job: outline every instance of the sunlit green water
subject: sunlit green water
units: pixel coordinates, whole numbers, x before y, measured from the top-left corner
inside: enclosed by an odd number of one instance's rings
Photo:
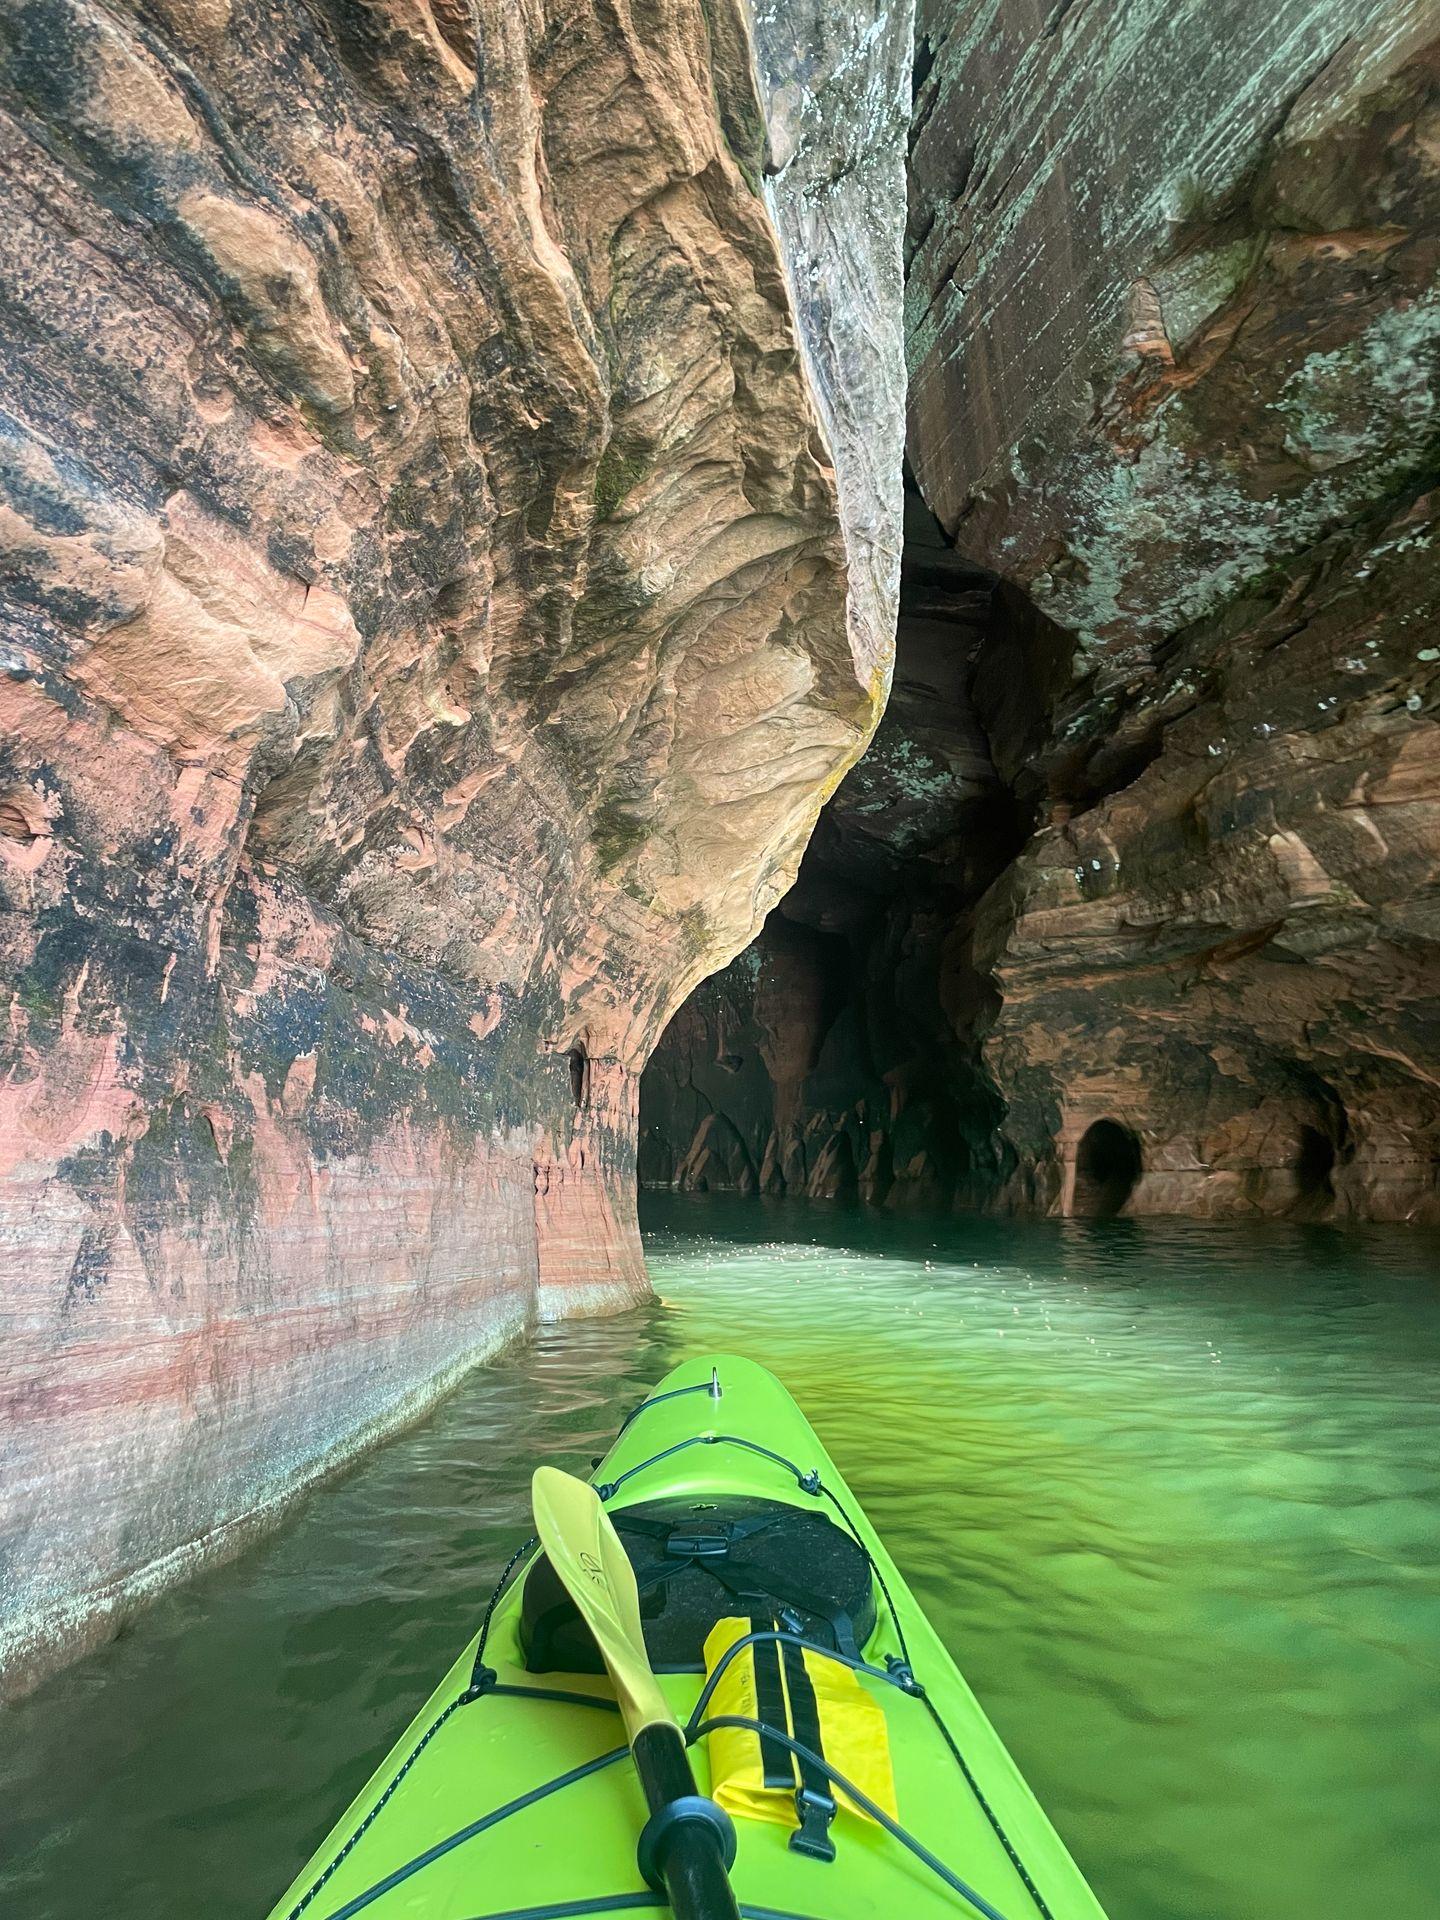
[[[310,1500],[281,1535],[146,1613],[126,1636],[0,1720],[0,1909],[19,1920],[260,1917],[465,1640],[505,1552],[525,1534],[528,1469],[539,1456],[584,1467],[647,1385],[688,1350],[733,1347],[776,1368],[811,1415],[1116,1920],[1375,1920],[1440,1912],[1440,1267],[1435,1239],[1399,1231],[898,1221],[709,1200],[656,1208],[650,1253],[662,1304],[612,1321],[554,1328],[480,1372],[428,1421]]]

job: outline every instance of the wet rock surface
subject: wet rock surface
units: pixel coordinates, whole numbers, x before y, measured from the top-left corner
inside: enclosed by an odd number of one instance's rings
[[[975,9],[922,5],[918,27],[909,234],[910,455],[917,483],[958,555],[995,579],[985,639],[954,626],[935,650],[965,681],[993,809],[918,847],[908,802],[884,793],[854,833],[873,762],[862,763],[827,810],[795,900],[825,848],[845,848],[826,880],[831,899],[867,901],[878,867],[895,902],[923,888],[942,924],[919,952],[905,910],[890,905],[839,966],[859,1013],[832,1042],[828,1092],[807,1094],[801,1124],[830,1139],[903,1058],[927,1061],[968,1150],[951,1172],[956,1197],[1062,1211],[1288,1212],[1313,1217],[1440,1217],[1440,745],[1434,490],[1440,477],[1436,382],[1440,247],[1440,65],[1433,8],[1354,3],[1111,7],[991,0]],[[898,695],[874,748],[923,754],[938,706],[907,712]],[[903,1047],[872,1040],[897,1000],[913,1025]],[[694,1129],[681,1128],[673,1178],[695,1181]],[[922,810],[937,823],[966,790],[957,776]],[[904,688],[919,638],[902,622],[896,681]],[[870,1185],[871,1198],[903,1193],[891,1165]]]
[[[4,1645],[12,1676],[82,1635],[140,1588],[225,1543],[312,1472],[400,1416],[528,1317],[624,1305],[645,1286],[632,1208],[636,1074],[688,987],[746,942],[789,883],[823,794],[866,743],[888,683],[898,537],[900,177],[909,20],[857,6],[825,123],[774,144],[796,48],[762,35],[763,75],[740,7],[662,0],[636,20],[574,0],[531,8],[393,0],[303,8],[174,0],[143,9],[36,0],[0,22],[0,184],[9,239],[0,287],[0,581],[6,594],[0,738],[0,916],[6,1007],[0,1126],[6,1448]],[[850,244],[867,265],[863,311],[834,260]],[[793,167],[807,169],[806,217],[783,215]]]

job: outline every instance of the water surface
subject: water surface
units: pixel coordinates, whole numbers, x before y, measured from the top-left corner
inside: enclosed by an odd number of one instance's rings
[[[803,1402],[1115,1920],[1283,1920],[1435,1914],[1440,1852],[1440,1244],[1422,1233],[1316,1227],[916,1221],[716,1199],[651,1205],[649,1245],[659,1304],[612,1320],[551,1328],[481,1369],[430,1418],[303,1503],[281,1534],[152,1607],[117,1641],[0,1718],[0,1908],[13,1920],[259,1920],[468,1637],[500,1563],[525,1532],[529,1469],[541,1457],[582,1471],[652,1380],[695,1348],[731,1347],[774,1367]]]

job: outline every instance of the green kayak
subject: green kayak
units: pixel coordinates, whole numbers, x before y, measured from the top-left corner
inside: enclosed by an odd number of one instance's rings
[[[745,1358],[702,1355],[675,1369],[628,1418],[592,1478],[636,1575],[646,1656],[687,1733],[697,1786],[727,1807],[735,1833],[733,1893],[748,1920],[922,1920],[965,1914],[1003,1920],[1104,1920],[1098,1903],[798,1407],[771,1373]],[[647,1811],[607,1676],[563,1585],[532,1540],[518,1550],[490,1599],[480,1630],[395,1748],[273,1910],[272,1920],[546,1920],[668,1908],[636,1864]]]

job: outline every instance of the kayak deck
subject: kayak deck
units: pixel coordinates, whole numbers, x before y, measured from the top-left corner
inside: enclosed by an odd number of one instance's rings
[[[863,1646],[860,1683],[885,1710],[900,1826],[958,1877],[970,1893],[958,1891],[891,1833],[843,1806],[831,1830],[838,1857],[829,1864],[792,1851],[784,1826],[737,1818],[738,1853],[732,1876],[742,1912],[775,1920],[940,1920],[940,1916],[998,1914],[1005,1920],[1104,1920],[1094,1897],[798,1407],[770,1373],[747,1359],[707,1354],[676,1368],[629,1419],[593,1477],[611,1512],[664,1496],[762,1497],[807,1510],[822,1508],[861,1542],[878,1586],[875,1628]],[[664,1908],[640,1878],[634,1850],[647,1813],[607,1680],[601,1675],[528,1671],[521,1636],[521,1578],[493,1600],[487,1623],[275,1909],[270,1920],[517,1920]],[[683,1723],[697,1706],[704,1676],[687,1672],[661,1675],[664,1692]],[[707,1742],[702,1735],[690,1749],[700,1791],[709,1790]],[[923,1692],[906,1690],[907,1669]]]

